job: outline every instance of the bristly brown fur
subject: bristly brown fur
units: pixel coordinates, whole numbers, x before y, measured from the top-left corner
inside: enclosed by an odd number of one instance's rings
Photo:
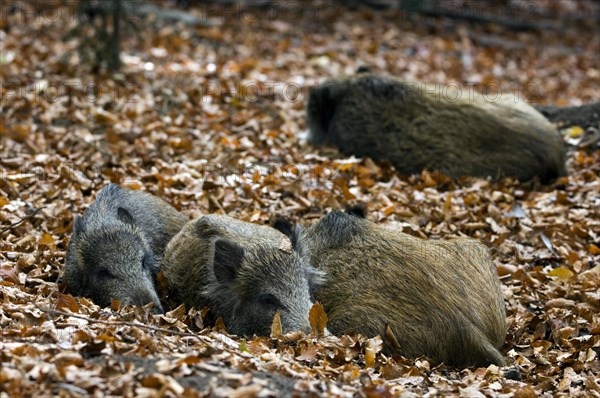
[[[322,275],[306,262],[295,251],[291,251],[288,237],[275,229],[218,215],[207,215],[189,222],[170,242],[165,252],[163,271],[172,288],[173,295],[188,307],[202,308],[209,307],[214,317],[222,317],[229,332],[235,334],[268,336],[275,312],[280,311],[283,331],[299,330],[310,331],[308,316],[312,303],[310,289],[321,281]]]
[[[145,192],[130,190],[110,183],[100,191],[95,200],[82,217],[75,217],[72,235],[68,246],[63,278],[67,290],[72,294],[89,297],[101,306],[109,306],[113,298],[124,304],[144,305],[153,302],[155,311],[162,312],[162,307],[156,291],[155,282],[164,250],[168,242],[185,224],[187,218],[160,199]]]
[[[435,361],[458,366],[486,366],[492,363],[502,365],[504,361],[498,349],[503,345],[506,331],[506,319],[504,302],[499,280],[487,249],[475,240],[464,238],[445,241],[428,241],[389,229],[352,214],[336,211],[303,230],[298,238],[299,250],[306,259],[327,275],[327,282],[314,288],[313,297],[323,304],[328,316],[328,330],[337,335],[352,332],[368,336],[386,336],[386,324],[398,341],[385,341],[384,352],[412,357],[427,355]]]
[[[354,76],[327,80],[310,91],[307,109],[310,142],[315,145],[330,143],[336,145],[344,154],[370,157],[376,160],[388,160],[403,174],[418,174],[424,169],[442,172],[452,177],[467,176],[499,178],[505,176],[513,176],[525,181],[537,177],[544,183],[566,174],[564,143],[556,128],[541,114],[524,102],[505,97],[490,100],[465,88],[457,96],[446,86],[428,87],[420,83],[408,83],[395,78],[373,74],[365,70]]]

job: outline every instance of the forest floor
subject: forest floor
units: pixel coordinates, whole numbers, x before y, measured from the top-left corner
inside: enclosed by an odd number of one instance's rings
[[[561,130],[567,144],[569,176],[546,185],[507,178],[497,182],[474,178],[451,179],[433,172],[401,177],[389,164],[344,156],[332,148],[316,148],[305,143],[305,102],[308,89],[325,78],[351,74],[362,65],[415,82],[454,83],[491,94],[500,91],[539,105],[577,105],[600,100],[600,32],[593,19],[599,4],[585,1],[528,3],[530,8],[486,10],[552,24],[548,29],[516,30],[493,24],[468,23],[446,18],[410,18],[397,11],[349,10],[328,1],[300,9],[287,7],[246,9],[238,6],[192,9],[190,13],[215,26],[192,26],[132,17],[140,32],[124,29],[122,47],[123,68],[119,74],[93,73],[76,52],[91,28],[64,39],[77,22],[72,6],[48,7],[46,2],[12,2],[13,8],[3,4],[0,23],[2,94],[0,125],[0,397],[97,395],[265,397],[272,396],[410,397],[415,396],[508,397],[600,397],[600,153],[597,126],[584,129],[576,126]],[[107,181],[156,194],[190,217],[216,212],[257,223],[267,223],[274,214],[307,224],[334,209],[357,203],[367,204],[369,219],[427,239],[472,236],[489,246],[499,273],[507,307],[508,331],[502,351],[511,366],[461,369],[435,364],[425,358],[410,359],[382,355],[379,337],[291,335],[280,338],[243,339],[204,326],[199,312],[177,308],[164,315],[150,315],[142,307],[100,308],[89,300],[64,294],[59,283],[74,215],[82,213]]]

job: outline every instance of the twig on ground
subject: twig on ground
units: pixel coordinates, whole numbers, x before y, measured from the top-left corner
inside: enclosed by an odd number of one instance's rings
[[[181,336],[196,337],[202,341],[199,335],[191,333],[177,331],[133,322],[125,321],[111,321],[91,318],[83,315],[80,315],[58,310],[47,309],[39,306],[38,304],[34,303],[35,306],[41,311],[50,315],[59,315],[77,318],[93,323],[97,323],[116,326],[124,326],[139,327],[148,330],[169,334]]]
[[[1,230],[0,231],[0,235],[9,230],[19,225],[25,221],[31,218],[41,210],[46,207],[41,207],[36,209],[32,209],[26,216],[22,218],[18,221],[13,223]]]

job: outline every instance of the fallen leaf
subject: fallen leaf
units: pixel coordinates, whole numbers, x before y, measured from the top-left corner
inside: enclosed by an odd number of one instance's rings
[[[388,344],[395,348],[396,350],[400,351],[401,349],[400,343],[398,341],[395,335],[389,325],[390,324],[386,324],[385,331],[385,337],[384,341]]]
[[[282,324],[281,320],[281,316],[279,311],[277,311],[274,316],[271,327],[271,332],[270,336],[273,338],[280,338],[283,334]]]
[[[79,306],[77,302],[73,296],[66,294],[58,293],[58,297],[56,301],[56,310],[67,310],[73,313],[79,313]]]
[[[311,308],[309,314],[309,320],[311,328],[311,332],[316,336],[323,336],[326,327],[327,321],[327,315],[322,304],[316,301]]]
[[[548,272],[548,276],[555,277],[556,277],[561,281],[567,281],[572,278],[574,277],[574,273],[570,270],[566,268],[562,267],[557,268],[553,269],[552,270]]]
[[[19,280],[18,276],[13,267],[6,266],[2,266],[1,268],[0,266],[0,277],[2,280],[11,282],[15,284],[19,284]]]
[[[382,339],[378,336],[375,337],[368,340],[365,346],[365,366],[368,368],[375,368],[375,362],[377,353],[381,351],[383,344]]]
[[[38,242],[41,245],[50,247],[51,246],[55,245],[55,241],[53,237],[49,234],[47,233],[43,233]]]

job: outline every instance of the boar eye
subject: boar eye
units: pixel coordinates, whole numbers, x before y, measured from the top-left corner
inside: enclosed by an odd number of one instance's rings
[[[271,307],[275,307],[277,308],[281,307],[281,303],[274,295],[270,294],[264,294],[259,297],[259,302],[263,305]]]
[[[98,277],[103,279],[107,279],[113,277],[112,273],[106,268],[98,268],[96,271]]]

